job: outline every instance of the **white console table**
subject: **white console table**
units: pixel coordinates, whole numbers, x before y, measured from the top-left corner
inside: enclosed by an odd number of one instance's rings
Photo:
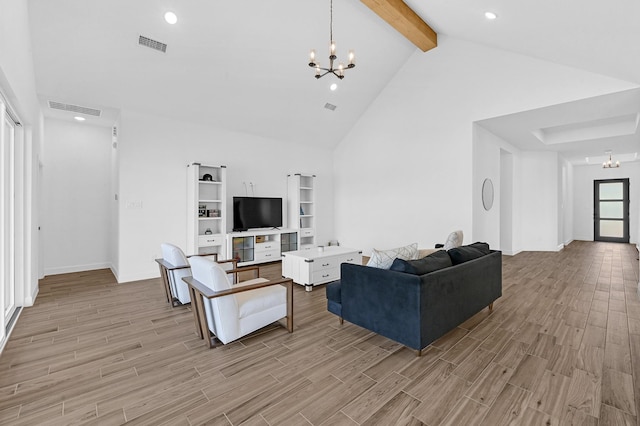
[[[313,286],[326,283],[340,279],[340,264],[345,263],[362,264],[362,252],[356,249],[348,248],[337,246],[329,246],[323,248],[321,252],[318,248],[307,250],[290,251],[282,254],[282,276],[286,278],[291,278],[297,284],[304,285],[306,291],[311,291]]]

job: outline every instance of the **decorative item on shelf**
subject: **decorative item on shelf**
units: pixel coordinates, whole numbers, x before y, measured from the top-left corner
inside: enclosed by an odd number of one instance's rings
[[[255,237],[255,243],[262,243],[266,242],[266,237],[263,235],[259,235]]]
[[[212,230],[210,228],[206,228],[205,232],[203,233],[206,235],[210,235],[212,234]]]
[[[221,213],[219,209],[211,209],[207,210],[207,217],[221,217]]]
[[[201,180],[203,181],[207,181],[212,182],[214,181],[212,175],[210,174],[204,174]]]
[[[317,249],[318,252],[324,252],[324,246],[318,246]]]
[[[349,50],[349,61],[345,69],[345,65],[341,61],[335,69],[334,66],[334,62],[337,58],[336,53],[336,45],[333,36],[333,0],[330,0],[330,44],[329,67],[327,68],[322,67],[316,59],[316,53],[315,49],[311,49],[309,57],[309,66],[315,69],[315,78],[318,79],[330,73],[334,75],[340,79],[344,79],[344,71],[355,67],[355,55],[353,50]]]
[[[614,164],[612,161],[612,155],[611,157],[612,151],[608,150],[610,151],[605,151],[609,156],[609,160],[604,162],[603,163],[603,168],[619,168],[620,166],[620,162],[618,161],[617,160]]]
[[[331,240],[328,242],[328,246],[338,246],[340,245],[338,240]]]
[[[302,206],[300,206],[300,215],[304,215],[305,214]]]
[[[198,216],[201,217],[205,217],[206,215],[206,205],[202,204],[199,204],[198,207]]]

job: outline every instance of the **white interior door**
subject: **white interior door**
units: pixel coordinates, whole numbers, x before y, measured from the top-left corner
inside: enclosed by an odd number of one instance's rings
[[[15,193],[15,125],[2,106],[2,121],[0,125],[0,239],[0,282],[2,289],[2,302],[4,318],[3,324],[8,324],[16,308],[15,299]]]

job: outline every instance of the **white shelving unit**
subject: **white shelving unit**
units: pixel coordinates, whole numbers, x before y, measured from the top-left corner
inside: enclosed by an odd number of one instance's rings
[[[289,228],[298,231],[298,250],[309,250],[317,245],[316,241],[315,214],[315,175],[298,173],[296,174],[288,175],[288,212]]]
[[[226,166],[214,166],[197,163],[188,164],[187,213],[187,254],[208,254],[217,253],[219,259],[226,259],[226,216],[227,212],[226,191]]]

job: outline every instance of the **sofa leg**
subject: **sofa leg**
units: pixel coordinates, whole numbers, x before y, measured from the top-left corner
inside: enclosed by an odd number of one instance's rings
[[[420,349],[421,350],[416,350],[416,355],[417,357],[421,357],[422,355],[422,350]]]
[[[493,309],[493,302],[488,305],[489,311],[489,313],[492,313]]]
[[[340,325],[343,325],[344,321],[345,320],[341,317],[339,317],[339,321]]]

